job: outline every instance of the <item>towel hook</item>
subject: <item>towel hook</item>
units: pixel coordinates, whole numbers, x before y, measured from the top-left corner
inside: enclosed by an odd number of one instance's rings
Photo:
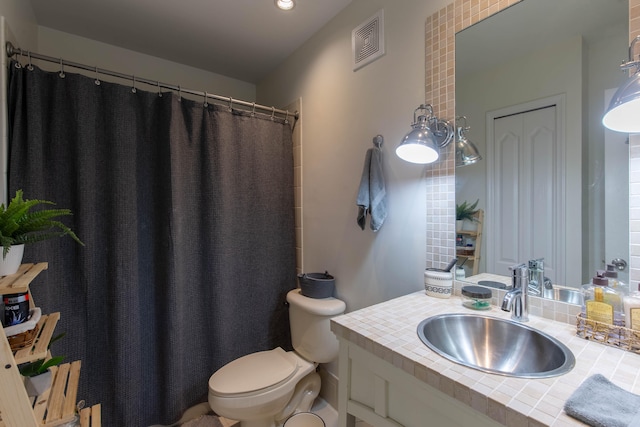
[[[63,61],[61,57],[60,59],[60,68],[59,77],[61,78],[65,78],[64,67]]]
[[[373,138],[373,144],[376,148],[380,149],[383,144],[383,137],[382,135],[378,135]]]
[[[207,108],[209,104],[208,105],[207,97],[208,99],[208,94],[205,90],[204,95],[204,105],[203,103],[204,108]]]
[[[94,82],[96,85],[100,85],[101,83],[99,79],[98,68],[96,65],[95,70],[96,78]]]

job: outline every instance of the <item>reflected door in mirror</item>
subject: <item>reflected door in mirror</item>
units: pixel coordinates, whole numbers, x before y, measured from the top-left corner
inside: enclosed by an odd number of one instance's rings
[[[557,242],[560,217],[556,213],[563,211],[559,205],[563,179],[556,179],[556,154],[559,150],[558,144],[562,143],[557,134],[556,105],[493,118],[493,149],[491,155],[493,167],[489,168],[490,206],[487,210],[487,217],[492,216],[492,221],[494,241],[488,243],[487,264],[488,272],[506,275],[510,266],[533,259],[545,258],[545,274],[555,283],[564,283],[563,266],[564,255],[558,251]]]

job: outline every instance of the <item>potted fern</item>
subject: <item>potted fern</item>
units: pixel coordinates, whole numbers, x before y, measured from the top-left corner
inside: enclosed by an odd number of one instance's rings
[[[0,244],[3,248],[2,258],[0,260],[0,276],[5,276],[17,272],[22,260],[25,244],[30,244],[52,238],[68,235],[80,244],[85,245],[69,227],[57,219],[58,217],[72,215],[70,209],[33,209],[38,205],[56,205],[50,201],[34,199],[30,200],[23,199],[23,191],[18,189],[15,196],[5,208],[4,204],[0,204]]]
[[[477,209],[476,209],[479,202],[479,199],[472,204],[467,201],[465,201],[460,204],[456,204],[456,230],[469,229],[473,229],[476,221],[478,221],[474,215],[476,213]],[[467,224],[472,224],[469,226],[465,225]]]
[[[50,368],[58,365],[64,360],[64,356],[56,356],[47,360],[41,359],[23,364],[19,366],[19,370],[24,379],[25,388],[27,392],[28,396],[38,396],[44,393],[51,387],[53,376]],[[48,345],[48,349],[50,348],[52,343],[60,339],[65,336],[65,333],[61,333],[51,339]]]

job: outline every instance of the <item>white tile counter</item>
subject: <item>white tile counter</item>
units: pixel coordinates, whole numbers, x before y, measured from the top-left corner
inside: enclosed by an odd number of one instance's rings
[[[567,311],[560,318],[570,320],[571,324],[532,315],[527,325],[545,332],[567,345],[576,357],[576,366],[568,373],[558,377],[543,379],[521,379],[486,373],[454,363],[435,353],[420,341],[416,332],[417,326],[425,318],[444,313],[471,313],[509,319],[511,314],[494,305],[487,311],[470,310],[462,306],[462,300],[458,295],[447,299],[440,299],[427,296],[423,290],[334,318],[331,323],[331,328],[338,337],[352,343],[449,396],[482,413],[501,424],[509,427],[568,426],[580,426],[584,424],[565,414],[563,410],[564,403],[575,389],[589,376],[599,373],[626,390],[640,394],[640,355],[628,352],[577,337],[574,319],[575,305],[568,308],[556,304],[550,309],[543,309],[542,304],[553,303],[532,298],[542,311],[556,318],[556,311]]]

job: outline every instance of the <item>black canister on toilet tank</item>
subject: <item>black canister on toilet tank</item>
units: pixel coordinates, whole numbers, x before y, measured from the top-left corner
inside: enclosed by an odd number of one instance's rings
[[[2,299],[4,306],[4,310],[3,323],[5,327],[19,324],[28,320],[29,314],[29,296],[28,292],[15,294],[3,295]]]

